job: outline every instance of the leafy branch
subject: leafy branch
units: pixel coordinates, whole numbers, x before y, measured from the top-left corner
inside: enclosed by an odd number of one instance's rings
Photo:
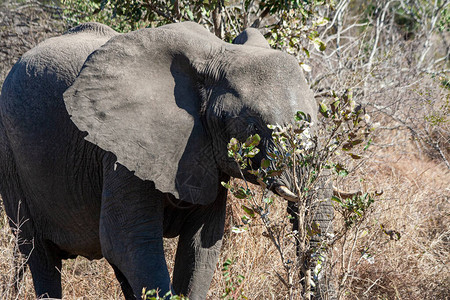
[[[335,94],[331,101],[319,105],[320,123],[315,125],[310,115],[300,111],[295,114],[293,123],[283,126],[277,124],[268,126],[272,131],[271,142],[274,146],[268,150],[267,155],[258,164],[254,162],[254,158],[260,152],[258,148],[261,138],[258,134],[252,135],[242,142],[233,137],[228,144],[228,155],[233,158],[239,168],[244,185],[236,183],[222,183],[236,198],[246,201],[241,206],[244,212],[241,219],[243,226],[233,228],[233,232],[240,233],[249,229],[253,221],[258,218],[262,223],[266,231],[266,235],[275,247],[283,264],[285,274],[275,274],[289,291],[290,298],[300,295],[304,299],[310,299],[317,274],[311,274],[313,267],[323,263],[321,252],[326,251],[338,240],[337,238],[327,239],[323,238],[323,229],[314,220],[315,211],[320,203],[331,199],[318,199],[318,192],[328,180],[330,170],[337,176],[347,176],[348,171],[340,158],[342,153],[354,160],[362,159],[364,153],[371,143],[370,136],[375,127],[362,107],[353,100],[351,90],[339,97]],[[288,184],[297,197],[296,210],[292,218],[296,218],[296,227],[286,231],[277,221],[271,218],[271,209],[274,199],[268,195],[267,188],[274,179],[283,180],[285,173],[293,180]],[[348,197],[342,197],[338,194],[331,198],[336,204],[336,210],[342,213],[346,223],[344,230],[361,221],[378,194],[368,193],[358,193]],[[285,246],[288,239],[297,245],[296,258],[289,257]],[[260,186],[258,193],[247,182],[245,173],[253,175]],[[319,238],[323,241],[316,248],[312,247],[311,240]],[[313,269],[320,273],[320,268]]]

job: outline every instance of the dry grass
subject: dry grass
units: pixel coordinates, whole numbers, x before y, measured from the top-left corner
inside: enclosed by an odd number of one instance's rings
[[[12,234],[8,225],[8,220],[5,213],[2,211],[0,222],[0,299],[31,299],[34,294],[31,278],[26,271],[22,280],[19,269],[24,265],[24,261],[18,254],[18,250],[17,246],[18,242],[15,235]]]
[[[336,245],[333,256],[336,282],[338,287],[347,269],[342,267],[342,255],[346,266],[352,252],[347,280],[340,287],[341,299],[448,299],[450,290],[449,261],[450,257],[449,250],[450,173],[439,163],[419,157],[414,153],[381,148],[374,152],[372,162],[359,171],[364,174],[366,189],[382,188],[384,192],[380,199],[374,204],[365,222],[357,229],[351,231],[346,242]],[[227,229],[222,252],[207,299],[219,299],[226,287],[221,268],[225,260],[230,258],[234,261],[231,270],[235,280],[239,274],[245,277],[242,283],[233,282],[238,291],[237,296],[242,294],[251,299],[286,299],[287,291],[276,276],[274,270],[282,273],[282,265],[278,255],[270,240],[262,235],[263,227],[256,224],[247,232],[240,234],[231,233],[229,224],[238,223],[241,214],[240,203],[238,199],[230,199],[228,207]],[[64,262],[62,274],[65,299],[121,299],[121,292],[112,270],[104,260],[90,262],[82,257]],[[26,271],[17,291],[14,287],[17,279],[16,269],[21,262],[15,251],[16,240],[5,224],[7,220],[3,214],[0,241],[0,298],[5,299],[30,299],[34,297],[30,272]],[[176,240],[166,240],[168,266],[172,269]],[[285,204],[280,201],[276,206],[275,214],[277,219],[285,219]],[[392,240],[380,227],[381,223],[388,230],[398,231],[401,235],[400,240]],[[372,255],[373,261],[361,258],[361,253],[364,248]],[[353,247],[355,235],[357,239]]]
[[[350,231],[346,239],[335,246],[333,255],[334,273],[341,299],[448,299],[450,291],[449,253],[450,223],[449,213],[450,209],[450,173],[443,164],[419,156],[414,152],[406,152],[393,148],[376,148],[371,162],[359,171],[366,190],[382,189],[384,193],[375,203],[361,226]],[[269,240],[262,236],[260,228],[253,228],[248,234],[228,234],[210,292],[213,300],[223,291],[224,285],[220,270],[220,264],[227,258],[235,258],[233,273],[246,276],[242,287],[245,294],[249,299],[286,299],[286,290],[276,277],[273,270],[281,270],[281,264],[279,258]],[[391,229],[401,234],[399,241],[382,231],[381,224],[388,234]],[[285,212],[285,206],[278,204],[278,212],[280,219]],[[365,250],[373,259],[363,259],[362,255]],[[231,206],[237,211],[237,200],[233,199]],[[342,282],[345,274],[349,276]],[[339,216],[336,223],[339,227]],[[342,262],[344,257],[344,269]]]
[[[450,291],[449,260],[450,192],[450,173],[445,166],[412,153],[398,153],[391,148],[378,151],[374,162],[368,165],[364,171],[369,185],[384,189],[382,199],[376,203],[370,216],[360,231],[356,249],[361,250],[366,247],[375,260],[372,264],[365,260],[354,268],[353,277],[348,288],[349,298],[362,299],[373,299],[377,297],[383,299],[447,299]],[[387,230],[395,230],[401,234],[400,240],[396,241],[383,232],[381,225]]]
[[[79,256],[77,259],[69,260],[63,262],[62,274],[64,297],[66,299],[121,299],[121,290],[115,278],[113,270],[104,259],[92,262]],[[26,269],[22,277],[19,272],[26,260],[19,256],[17,250],[17,240],[15,235],[11,233],[7,223],[8,219],[2,210],[1,218],[0,241],[0,299],[8,300],[11,299],[34,299],[35,297],[30,270]]]
[[[226,286],[222,272],[222,265],[227,259],[231,259],[233,262],[231,269],[232,277],[235,280],[233,284],[237,291],[235,295],[237,300],[239,295],[244,295],[251,299],[283,299],[287,294],[287,290],[277,277],[274,271],[284,275],[283,270],[283,265],[276,249],[268,237],[264,236],[265,229],[261,222],[256,221],[248,231],[238,234],[231,232],[231,226],[241,224],[240,218],[245,212],[240,208],[242,201],[229,195],[228,214],[224,243],[221,254],[211,286],[208,299],[218,299],[222,294]],[[275,203],[275,208],[272,212],[271,220],[279,220],[280,227],[291,227],[287,220],[286,205],[285,201],[279,201]],[[295,250],[295,245],[286,243],[284,246],[288,253],[293,254]],[[245,277],[241,284],[238,284],[237,279],[238,274]]]

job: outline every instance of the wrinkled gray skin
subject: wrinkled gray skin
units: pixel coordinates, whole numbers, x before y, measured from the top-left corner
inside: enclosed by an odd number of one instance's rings
[[[243,139],[256,132],[262,136],[261,152],[255,159],[254,168],[272,146],[267,124],[283,124],[291,121],[295,112],[299,110],[315,115],[316,108],[312,94],[295,59],[289,55],[270,49],[262,36],[255,30],[246,31],[235,41],[244,45],[226,44],[195,23],[172,24],[155,29],[145,29],[125,34],[118,34],[102,24],[89,23],[73,28],[65,35],[47,40],[25,54],[12,69],[4,83],[0,100],[0,192],[13,229],[21,222],[20,238],[28,242],[20,246],[21,253],[29,256],[28,263],[33,276],[36,294],[61,298],[61,260],[81,255],[91,259],[105,257],[113,267],[127,299],[139,298],[142,288],[168,290],[187,295],[192,299],[204,299],[209,287],[222,243],[227,192],[219,183],[239,174],[237,166],[227,155],[227,144],[231,137]],[[172,284],[169,277],[163,250],[163,237],[179,237]],[[273,183],[271,187],[291,185],[288,174]],[[256,179],[248,175],[250,182]]]

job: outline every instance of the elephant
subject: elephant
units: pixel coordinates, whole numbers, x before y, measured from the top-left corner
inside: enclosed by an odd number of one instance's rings
[[[261,137],[260,152],[253,159],[253,168],[259,167],[261,161],[274,146],[268,124],[285,124],[291,121],[296,111],[308,112],[315,122],[317,108],[313,95],[295,58],[278,50],[271,49],[261,34],[255,29],[246,30],[232,43],[223,42],[197,23],[185,22],[120,34],[100,23],[86,23],[71,29],[63,35],[46,40],[24,54],[12,68],[3,85],[0,97],[0,193],[12,228],[18,230],[21,241],[20,250],[27,258],[37,296],[62,298],[60,269],[63,259],[83,256],[89,259],[105,258],[112,267],[126,299],[140,299],[142,288],[159,289],[161,295],[169,291],[187,296],[191,299],[205,299],[211,282],[223,239],[227,191],[220,183],[241,175],[238,165],[227,154],[227,144],[233,137],[242,141],[256,132]],[[289,201],[294,199],[292,175],[286,173],[271,181],[268,188]],[[169,275],[164,254],[163,238],[179,237],[172,280]],[[256,184],[258,179],[245,169],[245,179]]]

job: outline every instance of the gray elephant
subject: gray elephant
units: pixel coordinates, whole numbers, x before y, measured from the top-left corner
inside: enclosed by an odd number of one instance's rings
[[[27,256],[37,296],[61,298],[61,260],[81,255],[91,259],[105,257],[114,269],[126,299],[138,299],[143,287],[187,295],[192,299],[205,299],[220,251],[223,236],[227,193],[220,183],[240,174],[236,164],[227,155],[227,144],[232,136],[242,140],[254,133],[261,135],[261,151],[254,160],[254,168],[273,146],[269,124],[284,124],[291,121],[297,110],[315,115],[316,103],[295,58],[270,48],[256,30],[245,31],[235,42],[243,45],[225,43],[196,23],[179,23],[120,35],[102,24],[88,23],[72,29],[62,36],[49,39],[28,52],[13,67],[3,85],[0,101],[0,192],[13,228],[20,224],[20,238],[25,241],[19,249]],[[179,236],[172,284],[164,256],[163,238]],[[271,182],[270,189],[290,200],[295,197],[288,188],[292,186],[289,173]],[[245,173],[248,180],[257,183],[250,173]]]

